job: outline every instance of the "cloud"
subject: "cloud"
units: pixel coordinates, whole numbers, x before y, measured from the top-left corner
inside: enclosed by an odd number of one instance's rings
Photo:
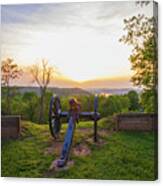
[[[123,20],[126,16],[129,17],[132,15],[139,13],[144,13],[148,15],[152,15],[151,9],[151,5],[143,8],[137,7],[134,2],[95,2],[93,3],[89,2],[84,3],[65,3],[43,4],[30,4],[22,5],[24,4],[16,5],[3,5],[2,8],[2,44],[9,45],[30,44],[34,42],[33,38],[35,38],[38,33],[43,33],[47,32],[54,33],[60,32],[71,29],[73,27],[84,28],[92,30],[96,32],[100,32],[101,34],[105,34],[109,35],[122,30],[123,26]]]
[[[62,74],[76,80],[85,80],[92,79],[103,76],[130,75],[130,65],[128,58],[131,48],[123,45],[118,42],[118,40],[123,33],[123,19],[139,13],[145,13],[147,16],[152,15],[152,5],[141,8],[136,6],[134,2],[129,2],[102,2],[70,3],[66,3],[17,5],[2,5],[2,28],[1,32],[2,36],[1,49],[2,58],[10,56],[16,60],[20,64],[24,64],[28,65],[43,57],[48,59],[51,64],[55,64],[60,70]],[[88,68],[84,68],[85,65]]]
[[[114,20],[119,19],[121,20],[127,16],[128,17],[135,14],[140,13],[144,13],[147,15],[152,15],[151,9],[151,5],[143,8],[137,7],[134,2],[113,2],[101,2],[69,3],[64,3],[44,4],[40,4],[18,5],[8,5],[2,6],[2,24],[18,24],[19,26],[24,25],[28,25],[29,29],[32,28],[44,28],[50,26],[54,28],[54,32],[57,27],[67,28],[73,26],[87,27],[95,29],[103,28],[105,25],[107,28],[109,23],[113,24],[114,21],[115,25],[120,24]]]

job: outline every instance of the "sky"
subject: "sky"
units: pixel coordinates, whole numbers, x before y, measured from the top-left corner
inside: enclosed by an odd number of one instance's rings
[[[64,3],[42,4],[35,4],[3,5],[1,11],[1,33],[2,37],[1,41],[1,53],[2,59],[9,57],[13,58],[15,62],[24,68],[39,61],[44,58],[48,60],[50,65],[56,67],[60,73],[53,82],[58,85],[63,84],[61,86],[88,86],[94,86],[98,80],[98,87],[118,87],[123,86],[128,87],[132,85],[129,81],[132,74],[130,62],[129,62],[128,58],[131,53],[132,48],[119,42],[120,37],[125,34],[123,21],[126,18],[143,13],[147,16],[152,16],[152,3],[142,8],[140,6],[136,6],[135,2],[126,1],[122,2],[113,2],[99,2],[77,3]],[[24,79],[16,82],[22,84]],[[26,79],[29,79],[27,74]]]

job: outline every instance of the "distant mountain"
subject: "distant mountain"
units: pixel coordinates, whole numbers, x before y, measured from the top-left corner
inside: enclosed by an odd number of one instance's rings
[[[84,89],[97,88],[111,88],[109,89],[128,87],[128,88],[133,86],[132,85],[130,81],[130,77],[129,76],[125,77],[112,77],[96,79],[88,80],[80,82],[70,79],[61,75],[62,76],[56,76],[53,80],[52,78],[49,85],[50,87],[69,88],[76,87]],[[37,85],[33,80],[33,78],[30,73],[26,70],[24,70],[22,75],[21,78],[17,79],[14,79],[14,80],[10,82],[11,84],[9,85],[13,86],[30,87],[37,87]]]
[[[88,89],[98,88],[99,89],[107,88],[111,89],[124,88],[122,87],[132,88],[132,84],[130,80],[130,77],[115,77],[111,78],[105,78],[90,80],[82,82],[81,82],[80,86],[83,88]]]
[[[87,96],[91,95],[91,93],[87,91],[80,88],[64,88],[52,87],[48,87],[48,91],[52,92],[54,94],[61,96],[68,96],[83,95]],[[17,89],[20,93],[24,94],[26,92],[34,92],[38,95],[40,95],[40,91],[39,87],[32,87],[28,86],[30,87],[17,87]]]
[[[77,95],[82,96],[88,96],[96,94],[99,95],[106,95],[104,96],[113,95],[121,95],[126,94],[130,91],[133,90],[137,92],[138,93],[139,93],[143,90],[136,88],[138,89],[130,88],[89,88],[85,89],[77,88],[66,88],[52,87],[48,87],[47,91],[51,92],[56,95],[61,96],[79,96]],[[39,87],[25,86],[16,86],[16,90],[22,94],[23,94],[27,92],[34,92],[38,95],[40,95],[40,89]],[[1,93],[3,97],[3,91]],[[3,87],[1,88],[3,89]]]
[[[91,89],[85,89],[88,91],[93,94],[104,95],[120,95],[127,94],[129,91],[133,90],[137,92],[138,93],[142,92],[141,91],[141,89],[126,88],[118,88],[120,89],[116,88],[115,89],[103,88],[99,88],[95,89],[97,88],[93,88]]]

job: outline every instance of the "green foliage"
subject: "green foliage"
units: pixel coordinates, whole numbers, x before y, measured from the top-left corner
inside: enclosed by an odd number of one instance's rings
[[[2,98],[1,99],[1,111],[2,115],[6,114],[7,112],[7,107],[6,100]]]
[[[100,112],[102,118],[103,117],[111,116],[117,113],[121,113],[130,111],[134,111],[139,110],[139,103],[138,105],[139,99],[137,93],[133,91],[131,91],[131,92],[125,95],[112,95],[108,97],[103,96],[99,96],[98,112]],[[40,99],[40,98],[36,93],[32,92],[25,92],[24,94],[20,94],[15,88],[11,91],[14,92],[10,103],[11,107],[11,114],[21,115],[23,119],[28,120],[33,122],[37,122],[39,121]],[[92,112],[94,111],[94,95],[90,95],[92,96],[72,96],[74,97],[78,100],[81,105],[81,111],[85,111]],[[48,123],[49,111],[49,105],[52,94],[52,92],[46,92],[44,100],[44,123]],[[69,99],[73,97],[67,96],[63,96],[62,95],[61,100],[62,111],[68,111],[69,109]],[[7,109],[5,97],[5,88],[2,88],[2,95],[1,99],[2,107],[2,114],[3,114],[7,113]],[[63,121],[66,122],[66,120]],[[144,103],[143,101],[142,104]]]
[[[40,63],[41,64],[37,63],[35,64],[30,67],[30,72],[33,78],[33,81],[36,82],[40,89],[40,97],[39,104],[40,102],[39,111],[39,123],[41,124],[45,122],[44,114],[45,106],[45,98],[47,90],[47,88],[53,76],[54,70],[55,69],[51,66],[49,66],[48,61],[44,59],[42,59]]]
[[[113,116],[110,116],[102,118],[98,121],[98,128],[106,129],[111,130],[113,130],[115,127],[116,121],[115,123],[115,118]]]
[[[113,95],[106,98],[104,97],[101,97],[99,101],[100,102],[99,111],[102,115],[103,116],[113,115],[114,114],[123,112],[127,112],[129,109],[129,103],[130,105],[129,98],[125,95]],[[101,103],[100,101],[101,100]]]
[[[139,16],[134,16],[131,18],[127,20],[125,18],[124,23],[125,25],[124,30],[127,30],[127,34],[123,36],[120,40],[120,41],[133,46],[133,50],[132,53],[129,58],[131,62],[132,68],[134,72],[134,74],[132,78],[132,82],[136,85],[142,86],[147,88],[151,88],[156,85],[155,84],[155,78],[153,78],[157,76],[157,33],[155,20],[152,16],[152,18],[145,17],[144,15],[137,15]]]
[[[134,16],[128,19],[124,20],[125,27],[124,28],[127,32],[125,36],[124,34],[120,40],[120,41],[132,46],[133,48],[132,53],[129,58],[130,61],[132,66],[132,70],[134,71],[134,75],[132,76],[131,80],[135,86],[139,86],[143,88],[144,89],[144,94],[142,100],[147,100],[146,101],[142,101],[143,107],[147,110],[149,111],[154,110],[156,111],[154,104],[151,104],[153,99],[153,95],[157,96],[157,85],[158,67],[157,60],[158,62],[157,53],[158,48],[157,45],[157,40],[158,36],[157,29],[157,20],[153,17],[149,18],[139,14],[138,16]],[[150,103],[150,108],[147,108],[147,107],[146,103]],[[156,93],[150,93],[147,91],[154,91]],[[147,92],[145,93],[146,90]]]
[[[24,119],[26,119],[32,121],[37,121],[38,118],[36,114],[38,110],[37,107],[38,109],[38,98],[36,93],[32,92],[28,92],[24,93],[22,100],[22,101],[25,105],[24,106]]]
[[[130,110],[135,111],[139,109],[140,108],[139,101],[139,96],[137,92],[132,90],[133,91],[128,92],[127,96],[128,96],[130,103],[129,111]]]
[[[157,108],[158,110],[157,105],[157,98],[156,91],[154,90],[147,90],[143,92],[141,96],[141,104],[143,105],[145,113],[146,112],[150,112],[157,113]]]
[[[9,87],[11,79],[12,80],[20,77],[22,71],[19,68],[17,64],[15,64],[13,59],[9,58],[8,58],[4,60],[2,60],[1,70],[2,74],[1,72],[2,85],[7,86],[5,87]]]
[[[14,99],[11,100],[11,113],[14,115],[22,115],[26,112],[24,112],[24,108],[26,105],[26,103],[22,102],[22,96],[20,95],[14,96]]]
[[[44,105],[45,103],[44,108],[44,123],[48,123],[49,119],[48,121],[49,115],[49,108],[50,100],[52,96],[52,92],[48,92],[48,90],[45,95],[45,101]]]
[[[51,147],[52,140],[50,136],[48,125],[40,125],[28,122],[23,122],[21,138],[19,140],[15,140],[2,142],[2,161],[1,165],[2,171],[2,176],[23,177],[44,177],[77,179],[110,179],[151,180],[155,180],[155,157],[154,148],[155,140],[153,132],[124,132],[112,133],[112,135],[108,134],[103,140],[105,141],[105,145],[100,145],[92,143],[87,144],[91,150],[91,154],[83,157],[72,155],[71,157],[75,163],[73,167],[65,171],[54,172],[50,173],[48,170],[53,160],[58,157],[54,153],[50,154],[45,153],[47,148]],[[80,131],[80,126],[77,126],[74,137],[73,146],[80,144],[85,144],[87,139],[91,137],[92,139],[92,130],[87,130],[85,134]],[[63,141],[66,127],[64,127],[61,132],[61,139]],[[91,126],[91,123],[82,122],[82,127]],[[104,120],[103,123],[103,127],[107,125]]]
[[[148,41],[144,42],[144,47],[136,50],[138,51],[129,57],[132,65],[132,71],[133,69],[135,73],[133,77],[132,78],[132,82],[136,85],[142,86],[147,88],[150,89],[154,88],[155,84],[156,86],[157,78],[156,80],[157,74],[157,58],[156,45],[155,41],[153,37],[150,37]]]
[[[8,58],[4,60],[2,60],[1,71],[1,82],[4,87],[5,87],[6,97],[5,95],[6,102],[6,106],[5,104],[6,110],[4,111],[8,114],[12,113],[11,112],[11,107],[10,102],[11,104],[11,99],[10,99],[12,94],[10,93],[12,93],[10,88],[10,84],[11,80],[13,80],[19,78],[21,74],[22,70],[20,69],[19,69],[18,65],[14,63],[13,59],[9,58]]]

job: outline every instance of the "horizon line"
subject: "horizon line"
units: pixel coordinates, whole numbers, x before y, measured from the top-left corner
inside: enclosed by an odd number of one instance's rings
[[[109,90],[114,89],[115,91],[115,89],[119,90],[120,89],[142,89],[139,87],[133,87],[135,86],[129,87],[124,87],[116,88],[102,87],[103,88],[99,87],[95,87],[87,88],[78,87],[74,86],[75,87],[71,86],[73,87],[65,87],[53,86],[49,86],[46,88],[52,88],[67,89],[87,89],[85,90],[92,89],[111,89]],[[25,85],[27,86],[23,85],[25,86],[21,85],[11,85],[8,87],[13,88],[11,87],[25,88],[29,88],[27,87],[32,88],[40,88],[39,85]],[[6,87],[1,84],[1,87],[4,88]]]

